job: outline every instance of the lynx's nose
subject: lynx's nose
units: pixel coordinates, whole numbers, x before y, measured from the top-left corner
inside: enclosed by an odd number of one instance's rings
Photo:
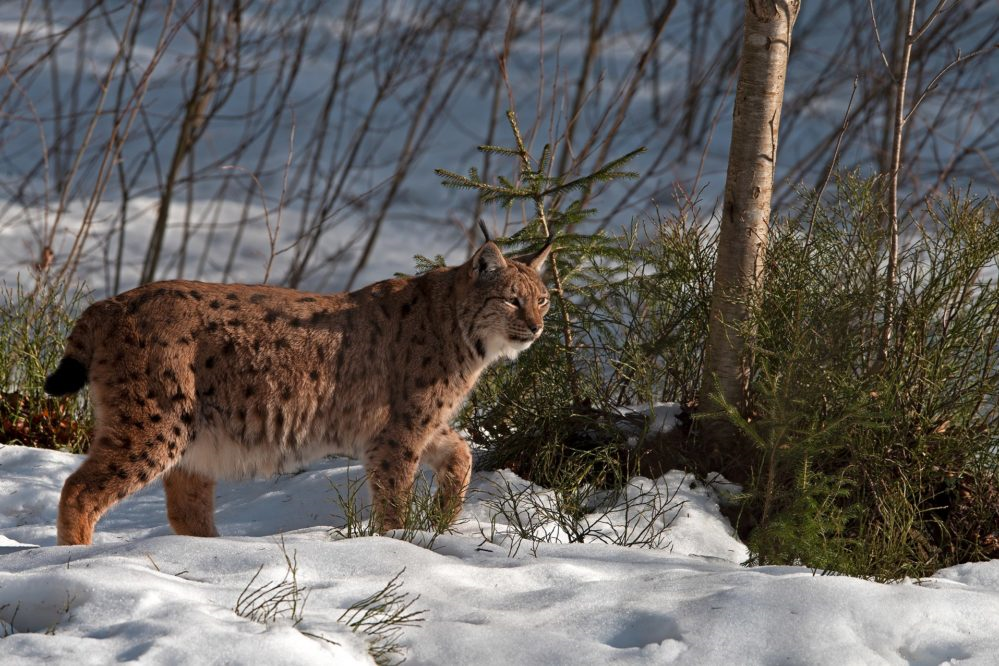
[[[528,327],[532,334],[536,335],[540,332],[542,328],[542,324],[534,324],[528,323]]]

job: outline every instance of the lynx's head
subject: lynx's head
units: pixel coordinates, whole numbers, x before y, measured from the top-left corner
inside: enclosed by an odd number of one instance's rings
[[[505,257],[495,243],[487,240],[460,270],[465,286],[463,302],[459,304],[464,318],[463,331],[469,343],[488,364],[502,356],[512,359],[532,344],[542,333],[545,315],[549,308],[549,295],[540,275],[551,248],[551,242],[535,254],[517,257]]]

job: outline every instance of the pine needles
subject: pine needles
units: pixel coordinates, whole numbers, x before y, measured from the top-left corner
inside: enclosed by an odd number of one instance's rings
[[[563,269],[566,296],[562,301],[568,314],[571,348],[556,322],[549,322],[541,338],[513,364],[492,367],[480,381],[460,417],[460,424],[485,451],[482,463],[486,468],[508,468],[544,486],[560,483],[564,466],[586,462],[597,484],[628,478],[624,471],[662,474],[641,466],[643,457],[653,448],[682,465],[680,451],[665,451],[661,436],[640,424],[637,434],[625,432],[620,426],[622,405],[639,405],[639,412],[663,401],[691,402],[699,380],[713,269],[713,231],[688,208],[681,207],[675,214],[634,223],[617,234],[568,234],[561,239],[558,260]]]
[[[732,410],[728,415],[760,451],[760,462],[748,487],[746,513],[758,522],[748,542],[761,563],[801,562],[819,568],[886,579],[925,575],[950,564],[999,556],[999,526],[995,518],[999,500],[999,408],[996,403],[999,368],[999,219],[994,201],[956,192],[928,207],[932,228],[910,225],[900,258],[898,283],[893,287],[882,276],[887,240],[877,223],[882,182],[843,176],[834,196],[820,206],[814,227],[805,226],[806,216],[775,223],[766,265],[762,301],[754,306],[754,373],[751,381],[752,419],[741,419]],[[888,354],[880,356],[885,301],[895,302]]]
[[[958,562],[999,557],[999,300],[999,217],[995,200],[958,192],[928,202],[925,225],[908,224],[894,284],[883,277],[889,239],[880,223],[885,182],[845,174],[822,202],[804,192],[800,213],[773,222],[759,301],[748,304],[751,364],[749,417],[730,409],[726,415],[759,451],[743,499],[739,526],[759,563],[802,563],[821,569],[885,579],[919,576]],[[484,183],[473,169],[467,176],[439,170],[446,186],[469,189],[506,207],[520,200],[534,203],[535,217],[503,244],[534,249],[550,224],[561,232],[553,264],[557,287],[552,298],[558,318],[514,366],[497,366],[485,374],[462,414],[461,425],[484,450],[483,467],[508,468],[542,486],[562,488],[566,469],[587,469],[577,486],[611,487],[642,467],[645,453],[662,443],[644,429],[634,448],[620,429],[617,406],[665,401],[696,403],[713,278],[715,235],[693,205],[681,199],[675,213],[634,222],[617,234],[581,234],[575,225],[593,213],[577,195],[602,180],[625,176],[634,151],[582,178],[551,175],[551,151],[546,147],[537,160],[526,153],[513,115],[509,115],[515,147],[485,146],[481,149],[518,160],[518,179]],[[687,442],[666,442],[666,464],[702,470],[697,451]]]
[[[435,173],[442,177],[442,184],[448,188],[473,190],[479,193],[483,202],[497,202],[507,209],[518,201],[528,200],[534,203],[536,218],[544,223],[547,234],[549,225],[562,228],[583,220],[594,211],[582,209],[582,196],[563,211],[549,203],[570,194],[585,194],[596,184],[626,178],[638,178],[638,173],[622,169],[646,149],[638,148],[599,167],[589,174],[571,178],[565,174],[552,174],[552,146],[546,143],[537,159],[531,156],[523,140],[515,113],[508,110],[507,117],[516,144],[514,148],[489,145],[478,146],[479,151],[517,159],[520,179],[516,182],[499,175],[497,184],[483,181],[475,168],[471,168],[466,176],[444,169],[436,169]]]
[[[596,212],[586,204],[596,185],[638,175],[626,168],[644,149],[635,149],[584,174],[554,173],[552,145],[545,145],[536,159],[526,147],[514,112],[507,113],[514,146],[480,146],[479,150],[515,160],[517,177],[485,182],[474,168],[465,175],[438,168],[444,187],[476,191],[484,202],[496,202],[505,208],[522,201],[534,210],[520,231],[495,241],[518,252],[534,252],[553,233],[558,238],[550,259],[553,309],[542,338],[511,367],[495,367],[481,380],[461,420],[474,439],[488,450],[486,466],[510,468],[544,485],[556,482],[561,466],[581,457],[596,462],[590,468],[597,477],[621,479],[624,468],[637,469],[637,458],[624,446],[626,437],[616,425],[618,405],[628,403],[650,404],[663,394],[675,400],[681,392],[691,396],[699,371],[700,357],[698,336],[706,321],[708,275],[713,259],[708,231],[696,220],[692,206],[681,207],[677,217],[634,224],[617,235],[577,233],[576,228]],[[667,359],[662,355],[670,342],[692,355]]]

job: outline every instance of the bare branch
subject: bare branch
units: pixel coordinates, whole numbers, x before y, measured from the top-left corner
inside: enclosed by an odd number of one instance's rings
[[[913,43],[919,40],[926,31],[939,15],[943,13],[944,7],[949,0],[938,0],[937,4],[920,27],[909,37]]]
[[[873,0],[867,0],[870,8],[871,20],[876,40],[878,50],[881,56],[882,61],[885,66],[887,72],[892,81],[896,81],[895,73],[893,71],[883,48],[874,7]]]
[[[942,68],[933,78],[925,88],[915,98],[908,112],[904,115],[903,123],[906,123],[930,93],[934,91],[942,77],[949,71],[958,66],[983,54],[999,50],[999,44],[995,44],[988,47],[980,49],[962,56],[959,49],[955,59]]]
[[[843,139],[849,127],[849,120],[859,81],[859,76],[854,78],[850,97],[848,102],[832,156],[820,186],[815,195],[815,200],[809,222],[805,243],[805,248],[809,246],[818,210],[822,197],[835,170]]]

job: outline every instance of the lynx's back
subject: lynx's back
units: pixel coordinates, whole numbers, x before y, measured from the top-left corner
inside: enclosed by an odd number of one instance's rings
[[[64,359],[45,387],[52,394],[70,393],[90,381],[96,418],[90,454],[82,467],[67,480],[60,505],[59,543],[89,543],[96,519],[112,504],[164,474],[170,522],[179,534],[214,535],[211,501],[215,479],[247,477],[291,469],[323,455],[336,453],[354,456],[365,462],[380,519],[386,528],[398,525],[418,462],[427,462],[438,476],[439,499],[458,509],[471,468],[467,445],[448,424],[484,368],[499,356],[513,357],[540,336],[548,295],[538,274],[549,250],[518,260],[506,259],[494,244],[487,243],[463,266],[435,270],[418,277],[388,280],[349,293],[315,294],[274,287],[171,281],[147,285],[97,303],[84,312],[68,340]]]

